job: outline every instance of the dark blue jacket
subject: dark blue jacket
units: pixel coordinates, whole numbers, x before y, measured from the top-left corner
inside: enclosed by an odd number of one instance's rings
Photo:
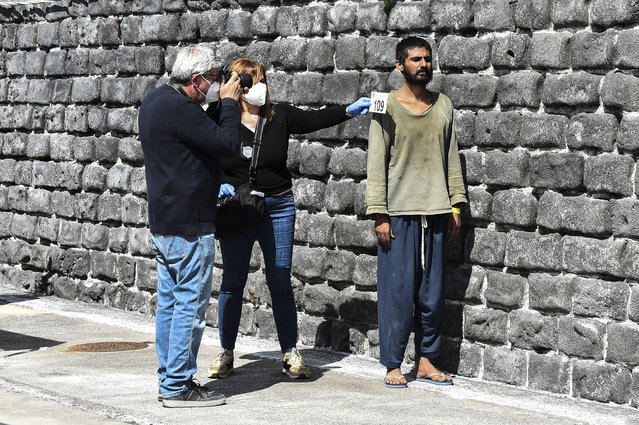
[[[186,96],[184,92],[166,84],[150,91],[141,105],[138,118],[140,138],[144,155],[150,228],[151,233],[167,235],[195,235],[215,232],[216,203],[221,179],[221,169],[219,158],[229,157],[237,154],[241,143],[240,134],[240,111],[238,103],[232,98],[222,99],[219,125],[208,116],[201,106]]]

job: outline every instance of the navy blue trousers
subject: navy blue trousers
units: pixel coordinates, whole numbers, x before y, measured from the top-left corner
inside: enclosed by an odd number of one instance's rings
[[[402,362],[412,327],[414,326],[416,355],[428,358],[437,358],[440,354],[443,316],[445,299],[444,290],[446,266],[446,257],[448,214],[427,216],[428,227],[423,229],[420,216],[390,216],[391,228],[395,238],[391,240],[391,247],[388,251],[378,245],[377,289],[378,293],[378,317],[380,352],[380,363],[386,367],[399,368]],[[422,265],[422,247],[423,249],[423,268]]]

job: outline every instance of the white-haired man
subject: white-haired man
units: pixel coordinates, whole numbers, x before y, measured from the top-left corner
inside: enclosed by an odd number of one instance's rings
[[[240,119],[239,98],[242,92],[236,75],[220,85],[220,64],[216,62],[213,51],[202,44],[184,48],[178,52],[171,74],[171,81],[150,91],[142,103],[139,114],[139,131],[144,157],[147,187],[149,220],[153,248],[156,253],[158,275],[156,323],[156,349],[158,357],[159,398],[165,407],[194,407],[219,405],[225,402],[224,396],[198,384],[193,378],[196,371],[196,359],[205,323],[205,313],[210,297],[214,254],[215,208],[221,175],[219,158],[232,156],[238,152],[241,142],[239,133]],[[207,116],[201,104],[221,99],[221,111],[219,125]]]

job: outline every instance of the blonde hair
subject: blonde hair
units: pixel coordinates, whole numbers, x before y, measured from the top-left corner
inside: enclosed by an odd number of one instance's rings
[[[269,86],[267,82],[265,69],[260,63],[252,59],[246,58],[238,58],[229,65],[229,70],[239,74],[242,73],[251,75],[253,78],[253,84],[256,84],[263,80],[267,87],[266,99],[265,104],[261,107],[260,114],[264,116],[267,120],[271,120],[275,113],[272,106]]]

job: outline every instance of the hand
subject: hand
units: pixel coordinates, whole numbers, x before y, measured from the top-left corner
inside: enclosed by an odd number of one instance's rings
[[[240,83],[237,73],[233,72],[231,78],[227,81],[223,82],[220,87],[220,98],[232,98],[239,102],[240,98],[244,91],[242,89],[239,83]]]
[[[225,183],[220,186],[219,195],[218,193],[218,198],[221,198],[225,196],[233,196],[235,193],[234,188],[231,184]]]
[[[389,250],[391,247],[391,239],[394,239],[394,235],[390,223],[390,219],[388,215],[384,214],[376,214],[375,221],[375,231],[377,235],[379,243],[385,251]]]
[[[458,235],[460,230],[461,224],[461,218],[460,214],[454,213],[450,213],[448,221],[448,241],[454,240]]]
[[[350,105],[346,109],[347,113],[352,116],[359,115],[365,115],[368,111],[371,104],[370,98],[366,97],[362,97]]]

